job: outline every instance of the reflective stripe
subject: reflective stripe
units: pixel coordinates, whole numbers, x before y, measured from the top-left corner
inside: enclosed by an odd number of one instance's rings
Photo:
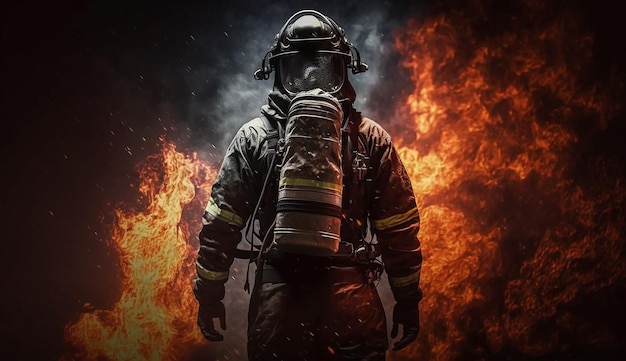
[[[418,271],[412,274],[406,276],[400,277],[393,277],[389,276],[389,281],[391,286],[395,288],[400,288],[414,283],[418,283],[420,279],[420,273],[421,273],[418,269]]]
[[[320,188],[338,192],[342,192],[342,184],[338,183],[326,182],[317,180],[309,179],[292,178],[282,177],[280,180],[279,185],[280,187],[287,186],[296,187],[300,186],[309,187]]]
[[[208,202],[207,206],[205,210],[210,214],[219,219],[225,222],[233,224],[239,226],[243,226],[243,221],[241,217],[234,213],[220,208],[211,197]]]
[[[196,268],[198,276],[204,279],[214,281],[218,281],[227,279],[229,275],[229,271],[219,272],[215,271],[211,271],[205,268],[197,262],[196,263]]]
[[[374,227],[378,230],[382,230],[394,227],[403,223],[411,219],[415,218],[419,219],[419,213],[418,208],[414,208],[404,213],[396,215],[386,218],[378,220],[373,220]]]

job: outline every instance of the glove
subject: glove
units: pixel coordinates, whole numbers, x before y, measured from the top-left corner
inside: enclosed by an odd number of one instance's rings
[[[411,343],[416,340],[418,334],[420,329],[419,322],[419,307],[417,302],[400,301],[395,304],[393,312],[393,322],[391,334],[392,339],[398,336],[398,325],[403,325],[403,333],[401,339],[393,344],[393,350],[395,351],[403,349]]]
[[[204,337],[210,341],[223,341],[224,338],[222,334],[217,331],[214,326],[213,319],[218,318],[220,322],[221,329],[226,331],[225,314],[225,309],[224,305],[221,301],[217,301],[210,304],[201,304],[199,307],[197,323]]]

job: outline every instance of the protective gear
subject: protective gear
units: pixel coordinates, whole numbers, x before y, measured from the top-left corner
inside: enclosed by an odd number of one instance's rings
[[[414,300],[419,291],[419,271],[422,260],[417,234],[420,226],[419,217],[410,181],[388,134],[373,120],[363,117],[350,106],[346,116],[342,141],[343,194],[341,236],[342,242],[351,243],[356,250],[360,247],[363,234],[368,232],[368,217],[378,240],[378,246],[397,302],[405,297]],[[269,130],[262,118],[255,118],[241,127],[228,148],[212,189],[210,205],[205,211],[200,236],[201,247],[198,256],[205,268],[221,272],[232,262],[245,220],[251,215],[263,184],[272,152],[267,139]],[[265,261],[273,266],[286,269],[285,274],[297,273],[297,269],[307,268],[312,262],[302,262],[308,257],[284,253],[272,247],[271,252],[279,255]],[[285,126],[288,113],[279,105],[285,100],[281,94],[271,93],[270,104],[262,107],[262,116]],[[276,197],[269,196],[262,204],[259,221],[259,234],[266,234],[276,214]],[[294,307],[298,310],[302,309],[301,305],[279,303],[272,306],[275,311],[286,314]],[[270,288],[255,283],[253,297],[269,297]],[[369,336],[376,346],[386,350],[387,338],[376,333]],[[278,188],[277,179],[270,178],[266,194],[277,194]],[[379,300],[375,292],[363,301],[378,309]],[[197,297],[209,292],[206,281],[198,283]],[[272,329],[255,330],[250,321],[249,332],[271,332],[257,337],[272,337]],[[284,318],[274,318],[277,335],[287,326],[278,321]],[[305,293],[316,302],[322,303],[322,294]],[[325,257],[316,257],[318,262],[332,264],[333,260]],[[289,286],[303,283],[301,278],[287,280]],[[361,309],[363,322],[368,322],[366,315],[374,311]],[[279,337],[270,343],[282,342]],[[342,282],[338,277],[334,283]]]
[[[269,123],[285,130],[294,93],[315,86],[332,93],[339,100],[343,114],[341,126],[341,212],[339,238],[347,249],[358,250],[372,233],[376,236],[382,260],[398,305],[394,325],[405,328],[398,348],[413,341],[419,329],[419,318],[414,317],[420,297],[419,279],[422,257],[418,235],[420,219],[410,180],[389,135],[378,123],[361,115],[352,106],[356,95],[343,69],[351,68],[353,73],[365,71],[368,67],[361,62],[358,52],[346,39],[343,30],[327,17],[315,11],[306,10],[295,14],[284,25],[255,75],[256,79],[267,79],[273,70],[277,72],[268,105],[262,107],[261,116],[250,121],[240,128],[228,148],[212,188],[211,197],[203,215],[195,293],[203,311],[201,330],[214,339],[213,317],[223,320],[221,304],[223,290],[216,286],[225,283],[246,223],[254,225],[253,231],[263,238],[276,226],[279,177],[267,176],[273,169],[276,150],[271,145]],[[355,257],[344,259],[333,256],[312,256],[283,251],[271,243],[258,275],[265,275],[266,267],[275,269],[276,277],[255,282],[249,311],[248,346],[249,359],[271,359],[273,354],[294,352],[302,354],[285,354],[285,359],[384,360],[388,344],[384,310],[377,292],[368,279],[366,267]]]
[[[226,330],[225,313],[225,308],[222,302],[220,301],[209,304],[200,304],[198,314],[197,323],[204,337],[210,341],[223,341],[224,336],[215,329],[213,319],[218,318],[220,322],[220,326],[222,330]]]
[[[248,343],[249,361],[282,360],[355,360],[384,361],[387,348],[387,329],[384,310],[375,288],[365,282],[362,270],[352,267],[334,267],[311,269],[312,264],[295,268],[299,274],[294,276],[284,265],[276,270],[287,278],[282,282],[266,282],[255,286],[249,310]]]
[[[302,10],[290,17],[276,36],[275,41],[271,48],[266,54],[259,69],[254,74],[255,79],[266,80],[273,70],[277,71],[274,87],[290,97],[294,96],[299,92],[319,88],[334,95],[340,100],[347,99],[354,101],[355,93],[346,76],[346,69],[350,68],[353,74],[364,72],[368,69],[367,65],[361,61],[359,51],[348,40],[343,29],[336,24],[332,19],[314,10]]]
[[[279,72],[281,84],[288,94],[293,96],[300,92],[308,91],[318,88],[331,94],[338,92],[343,86],[345,79],[345,73],[346,67],[344,59],[336,55],[328,53],[314,53],[310,54],[294,53],[280,57],[279,62]]]
[[[403,349],[411,343],[416,340],[420,329],[419,320],[419,307],[417,302],[400,301],[395,304],[393,312],[393,319],[391,335],[392,339],[398,336],[399,325],[402,325],[403,331],[401,339],[393,344],[393,350],[395,351]]]
[[[280,170],[277,206],[276,225],[274,230],[276,246],[283,251],[311,255],[331,255],[337,252],[341,240],[340,233],[342,210],[341,124],[343,116],[339,102],[334,97],[319,89],[298,94],[291,102],[285,133],[284,154]]]
[[[222,330],[226,330],[225,313],[225,308],[222,301],[225,294],[224,280],[215,280],[216,276],[220,277],[224,272],[211,272],[201,265],[201,257],[196,263],[197,276],[193,283],[193,288],[194,294],[199,303],[197,318],[197,323],[202,334],[208,341],[223,341],[223,336],[214,327],[214,318],[218,318]],[[198,253],[203,254],[204,252]]]

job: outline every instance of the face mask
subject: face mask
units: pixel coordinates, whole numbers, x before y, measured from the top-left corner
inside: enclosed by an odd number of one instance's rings
[[[338,92],[344,84],[346,64],[344,58],[336,53],[314,52],[309,53],[303,52],[296,52],[292,54],[286,54],[280,57],[279,62],[280,72],[280,79],[284,89],[292,96],[300,92],[312,90],[318,88],[331,94]]]

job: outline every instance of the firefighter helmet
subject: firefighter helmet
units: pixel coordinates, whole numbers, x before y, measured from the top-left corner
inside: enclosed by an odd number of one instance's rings
[[[262,80],[268,79],[272,71],[276,70],[276,85],[281,86],[284,91],[292,96],[299,92],[319,88],[331,94],[339,92],[346,81],[346,69],[350,68],[353,74],[361,73],[368,69],[367,65],[361,61],[359,52],[348,40],[343,29],[328,17],[315,10],[303,10],[297,12],[288,19],[276,36],[274,43],[263,59],[260,68],[254,73],[255,79]]]

